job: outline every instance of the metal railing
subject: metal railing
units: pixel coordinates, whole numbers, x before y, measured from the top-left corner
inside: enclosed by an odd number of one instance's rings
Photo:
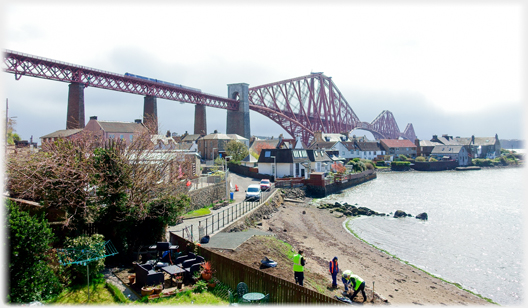
[[[179,235],[183,238],[192,242],[198,241],[200,239],[205,236],[213,233],[224,228],[240,218],[252,210],[267,202],[270,197],[276,192],[276,188],[272,186],[271,190],[261,192],[259,200],[255,201],[247,200],[231,205],[229,207],[195,223],[180,230],[174,231],[170,231]]]

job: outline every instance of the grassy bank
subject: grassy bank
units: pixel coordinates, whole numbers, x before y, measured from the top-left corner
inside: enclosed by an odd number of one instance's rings
[[[479,297],[493,304],[499,305],[499,304],[488,298],[482,296],[464,288],[458,283],[451,282],[444,279],[426,271],[412,264],[407,261],[401,259],[385,250],[378,247],[368,242],[359,236],[353,231],[349,225],[349,221],[354,218],[350,218],[352,219],[347,220],[346,225],[347,230],[357,238],[365,243],[378,250],[398,260],[403,263],[408,265],[429,275],[432,277],[453,285],[462,290]]]

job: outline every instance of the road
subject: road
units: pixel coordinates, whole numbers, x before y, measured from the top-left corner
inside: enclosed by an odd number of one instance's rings
[[[259,184],[261,179],[257,179],[232,173],[230,173],[229,178],[233,185],[238,185],[239,191],[234,193],[233,198],[235,202],[232,203],[225,207],[215,210],[211,209],[212,216],[218,212],[223,211],[245,200],[245,191],[249,185],[254,184]],[[168,232],[175,232],[182,237],[182,230],[186,228],[190,229],[192,225],[193,233],[193,241],[198,241],[198,222],[204,220],[204,217],[197,217],[199,218],[186,219],[181,223],[177,225],[168,227],[166,236],[168,241],[170,237]]]

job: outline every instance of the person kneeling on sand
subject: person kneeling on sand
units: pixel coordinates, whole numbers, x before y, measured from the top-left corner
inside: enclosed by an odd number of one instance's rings
[[[348,286],[350,285],[351,289],[355,291],[354,292],[350,297],[349,292],[347,295],[352,301],[360,290],[361,291],[364,299],[363,301],[364,303],[367,299],[364,289],[365,287],[365,282],[362,278],[358,276],[353,274],[351,270],[347,270],[343,272],[342,277],[342,281],[343,283],[345,288],[345,292],[348,292]]]

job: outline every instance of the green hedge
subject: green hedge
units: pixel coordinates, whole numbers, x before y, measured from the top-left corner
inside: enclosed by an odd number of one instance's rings
[[[392,163],[391,161],[391,166],[410,166],[410,162],[408,161],[393,161]]]

